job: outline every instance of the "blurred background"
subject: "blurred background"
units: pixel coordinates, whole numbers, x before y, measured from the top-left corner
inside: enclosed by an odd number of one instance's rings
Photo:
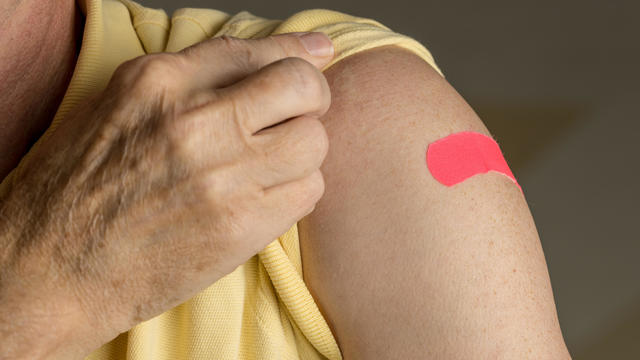
[[[547,0],[529,1],[488,0],[431,1],[311,0],[232,0],[137,0],[145,6],[165,9],[169,15],[179,7],[213,8],[233,14],[243,10],[264,18],[283,19],[298,11],[313,8],[326,8],[377,20],[393,30],[414,37],[429,49],[448,80],[478,113],[497,140],[525,194],[539,231],[549,270],[560,322],[567,345],[575,360],[608,359],[640,359],[640,189],[640,109],[640,19],[640,1]]]

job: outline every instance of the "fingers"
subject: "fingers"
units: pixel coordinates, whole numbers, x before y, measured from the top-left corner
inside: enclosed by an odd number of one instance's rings
[[[233,141],[234,135],[229,133],[226,140],[215,135],[209,136],[199,136],[197,141],[198,145],[194,145],[194,141],[182,136],[184,142],[182,147],[188,146],[191,150],[181,150],[181,161],[194,171],[207,171],[214,163],[222,164],[232,172],[228,182],[238,187],[248,186],[265,190],[286,183],[298,180],[309,176],[320,168],[328,152],[329,140],[324,126],[319,119],[307,116],[301,116],[264,130],[253,136],[246,142]],[[194,131],[188,131],[183,134],[193,137]],[[207,145],[211,148],[206,151],[202,151],[202,147]],[[238,143],[246,147],[243,149],[238,149]],[[210,144],[204,144],[207,138]]]
[[[264,128],[274,125],[287,119],[302,115],[321,116],[325,114],[329,108],[331,101],[330,88],[323,74],[307,62],[298,58],[285,58],[268,65],[244,79],[226,88],[217,90],[215,95],[233,109],[234,119],[240,128],[247,134],[254,134]]]
[[[258,248],[256,252],[260,250],[285,232],[298,221],[313,211],[315,205],[324,194],[325,184],[321,170],[316,170],[307,177],[273,187],[265,191],[262,201],[262,205],[265,210],[258,212],[262,215],[259,221],[266,225],[270,225],[273,232],[270,234],[262,234],[263,238],[266,242],[258,244]],[[257,229],[263,228],[257,224],[250,228]]]
[[[186,154],[183,158],[196,168],[207,167],[213,161],[230,161],[238,155],[247,152],[257,158],[263,158],[262,154],[279,152],[263,148],[263,146],[274,148],[270,144],[280,141],[285,150],[278,153],[286,153],[287,141],[294,142],[291,146],[299,148],[297,139],[309,138],[317,142],[327,137],[319,121],[309,125],[309,119],[303,120],[304,124],[316,128],[305,130],[302,124],[292,123],[287,125],[278,123],[300,116],[311,117],[320,117],[327,112],[331,104],[331,96],[329,86],[323,74],[303,59],[287,58],[271,64],[232,86],[216,91],[216,99],[203,106],[184,113],[179,120],[166,123],[167,128],[166,135],[182,154]],[[283,135],[300,131],[300,135]],[[284,125],[286,129],[271,130]],[[295,151],[309,151],[303,149]],[[294,127],[299,130],[290,130]]]
[[[270,141],[257,141],[256,136],[260,130],[271,127],[286,120],[300,116],[319,117],[325,114],[330,107],[331,99],[329,86],[323,74],[307,62],[298,58],[286,58],[268,65],[240,82],[226,88],[216,90],[214,99],[206,105],[184,113],[178,121],[171,121],[166,135],[176,142],[194,167],[207,167],[211,161],[223,159],[229,160],[238,154],[247,152],[259,159],[267,151],[261,147]],[[283,141],[282,135],[292,130],[273,131],[271,138]],[[305,136],[293,135],[286,139],[303,139]],[[314,137],[327,136],[316,130]]]
[[[262,131],[254,136],[255,146],[263,151],[264,156],[256,156],[247,160],[246,167],[249,177],[256,183],[266,188],[306,177],[319,169],[328,152],[329,142],[326,131],[319,119],[303,116],[288,121],[277,126]]]
[[[268,65],[232,86],[214,91],[217,98],[206,105],[181,114],[180,119],[164,122],[164,137],[169,140],[174,155],[184,167],[195,171],[222,163],[241,162],[245,171],[242,177],[259,184],[264,188],[303,177],[319,167],[327,152],[328,140],[324,127],[317,118],[325,114],[329,110],[331,99],[329,85],[320,71],[301,58],[286,58]]]
[[[305,33],[290,33],[270,36],[258,39],[241,39],[228,36],[215,37],[182,50],[180,54],[184,55],[192,70],[189,79],[191,85],[195,90],[212,89],[228,86],[236,82],[250,74],[275,61],[289,57],[300,57],[320,69],[333,58],[333,48],[330,39],[323,33],[315,32],[310,36],[301,36]],[[310,42],[319,45],[325,44],[330,50],[329,54],[319,55],[312,55],[305,47],[304,42],[307,38]]]
[[[245,253],[249,256],[257,253],[276,238],[284,233],[299,220],[310,213],[324,193],[325,184],[321,171],[317,169],[304,178],[294,180],[265,189],[259,189],[238,179],[240,175],[235,168],[219,168],[212,171],[208,170],[173,187],[170,192],[180,194],[187,194],[184,203],[197,214],[214,219],[219,223],[219,232],[253,248]]]

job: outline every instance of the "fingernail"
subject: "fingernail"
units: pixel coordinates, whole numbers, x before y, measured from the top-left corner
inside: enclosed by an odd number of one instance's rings
[[[329,37],[325,34],[321,32],[311,32],[309,33],[297,34],[300,38],[304,46],[308,52],[312,55],[322,57],[330,56],[334,54],[334,50],[333,45]]]

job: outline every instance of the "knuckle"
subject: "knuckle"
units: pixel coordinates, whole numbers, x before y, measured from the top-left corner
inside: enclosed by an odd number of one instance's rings
[[[321,121],[316,118],[310,117],[304,117],[303,119],[308,123],[304,128],[307,133],[302,139],[303,145],[315,160],[314,165],[318,166],[327,155],[329,146],[329,139],[325,128]]]
[[[321,74],[312,64],[301,58],[295,57],[290,57],[282,60],[283,71],[286,76],[291,77],[291,81],[289,84],[294,87],[295,91],[313,99],[320,99],[323,95],[324,90],[322,82],[323,77]]]
[[[218,207],[222,204],[223,199],[225,199],[227,194],[223,180],[218,172],[209,172],[199,176],[194,189],[194,196],[200,196],[207,208],[214,209]]]
[[[136,74],[135,79],[136,84],[146,89],[150,86],[157,87],[166,88],[170,87],[174,84],[181,78],[180,73],[180,61],[177,55],[168,53],[145,55],[144,60],[140,60],[135,69]]]
[[[204,210],[209,212],[216,213],[224,209],[225,203],[227,203],[231,193],[230,185],[226,180],[225,174],[222,171],[209,171],[195,176],[191,183],[190,198],[194,203],[204,207]]]
[[[320,102],[320,110],[319,115],[321,116],[327,113],[331,105],[331,96],[330,87],[326,78],[319,70],[318,72],[320,78],[320,82],[322,90],[320,91],[322,92]]]
[[[144,56],[141,56],[128,60],[120,64],[115,70],[113,74],[112,78],[126,80],[131,78],[135,74],[135,70],[143,60]]]
[[[269,166],[273,172],[283,171],[281,169],[296,169],[292,171],[298,174],[302,174],[309,175],[314,171],[318,170],[327,155],[329,143],[326,131],[320,121],[313,117],[303,116],[290,121],[296,122],[295,129],[283,136],[278,138],[265,149],[261,151],[265,154],[254,155],[253,158],[257,161],[261,162],[262,166]],[[273,154],[291,154],[284,156],[277,156]]]
[[[206,134],[211,133],[207,128],[206,118],[201,114],[197,112],[189,112],[176,118],[165,116],[158,126],[160,135],[158,137],[164,144],[168,158],[177,163],[199,168],[203,165],[199,161],[203,159],[203,142],[208,138]]]
[[[325,189],[325,182],[322,174],[320,170],[315,170],[312,174],[308,176],[306,186],[306,198],[307,200],[306,207],[312,206],[321,198],[324,193]]]
[[[183,62],[182,58],[176,54],[164,53],[140,56],[124,62],[119,65],[114,72],[108,84],[109,92],[122,102],[118,102],[118,104],[124,106],[123,111],[130,111],[143,108],[142,103],[146,106],[154,106],[164,99],[154,96],[175,89],[177,83],[184,77],[181,73],[183,70],[182,66]],[[161,102],[167,106],[174,102]]]
[[[229,206],[234,204],[238,205],[246,202],[256,201],[262,195],[260,186],[254,186],[239,178],[238,173],[241,173],[238,169],[239,164],[233,165],[219,166],[201,173],[193,176],[191,191],[194,200],[198,202],[202,202],[207,209],[214,210],[214,212],[227,211]]]

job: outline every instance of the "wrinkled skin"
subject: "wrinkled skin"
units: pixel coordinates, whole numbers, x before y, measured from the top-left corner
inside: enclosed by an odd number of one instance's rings
[[[10,354],[28,354],[33,358],[47,355],[66,358],[83,356],[132,326],[178,305],[241,265],[310,212],[325,190],[319,168],[328,150],[328,137],[318,118],[328,111],[331,98],[327,81],[319,70],[332,56],[314,57],[307,53],[296,35],[280,35],[257,40],[243,40],[227,37],[211,39],[174,54],[148,55],[126,62],[117,69],[106,89],[73,111],[65,121],[32,152],[0,206],[0,255],[0,333]]]

